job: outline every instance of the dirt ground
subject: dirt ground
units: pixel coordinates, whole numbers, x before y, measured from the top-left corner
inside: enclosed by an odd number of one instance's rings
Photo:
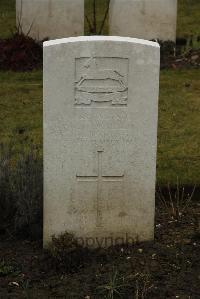
[[[47,252],[42,249],[41,241],[16,240],[12,237],[3,240],[0,245],[0,299],[37,298],[83,298],[87,299],[98,298],[134,298],[163,299],[167,298],[196,299],[200,299],[200,203],[193,201],[189,208],[182,216],[177,219],[173,218],[168,214],[167,210],[160,207],[156,209],[155,241],[151,242],[136,244],[132,247],[120,246],[106,250],[100,249],[93,251],[86,251],[82,256],[76,257],[78,262],[63,266],[58,265]]]

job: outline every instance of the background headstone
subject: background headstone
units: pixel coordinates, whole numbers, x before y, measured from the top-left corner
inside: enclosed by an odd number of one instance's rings
[[[109,37],[99,37],[95,36],[63,39],[44,43],[44,245],[54,236],[66,231],[74,234],[89,245],[94,246],[108,246],[108,243],[125,242],[128,237],[140,240],[148,240],[153,239],[154,229],[154,208],[156,165],[157,131],[158,92],[159,84],[159,44],[131,38]]]
[[[30,36],[38,40],[41,40],[47,38],[51,39],[67,37],[74,36],[84,35],[84,0],[20,0],[16,0],[16,20],[17,26],[21,26],[23,33],[27,35],[28,31]]]
[[[149,40],[156,39],[165,41],[169,40],[174,41],[176,40],[176,32],[177,10],[177,0],[111,0],[110,7],[109,24],[110,22],[110,35],[115,36],[126,36],[140,38]]]

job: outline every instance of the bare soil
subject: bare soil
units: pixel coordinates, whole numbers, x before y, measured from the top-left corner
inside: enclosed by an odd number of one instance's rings
[[[13,298],[17,299],[26,298],[84,298],[88,299],[97,298],[133,298],[163,299],[167,298],[196,299],[200,299],[200,203],[193,201],[189,208],[180,218],[176,219],[172,218],[165,209],[158,207],[156,213],[155,242],[136,243],[134,246],[119,246],[105,250],[101,249],[91,251],[87,250],[78,256],[77,263],[62,266],[57,264],[47,251],[43,250],[41,241],[17,240],[12,237],[4,239],[0,244],[0,298],[4,299]]]

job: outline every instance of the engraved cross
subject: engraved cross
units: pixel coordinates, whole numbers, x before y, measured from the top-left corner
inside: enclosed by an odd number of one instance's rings
[[[124,173],[123,175],[117,175],[113,176],[105,175],[102,173],[102,155],[103,151],[101,150],[99,151],[98,152],[98,174],[96,175],[90,176],[76,175],[77,181],[80,182],[96,182],[97,184],[97,193],[96,197],[97,203],[97,227],[100,227],[102,223],[102,214],[101,203],[103,199],[102,192],[103,182],[122,182],[124,177]]]

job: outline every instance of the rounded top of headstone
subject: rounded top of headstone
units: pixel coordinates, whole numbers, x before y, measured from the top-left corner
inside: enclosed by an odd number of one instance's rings
[[[56,45],[72,43],[85,42],[91,42],[100,41],[104,42],[108,41],[126,43],[132,43],[141,45],[150,46],[158,48],[160,47],[158,43],[156,42],[146,40],[142,39],[128,37],[114,36],[81,36],[77,37],[74,37],[58,39],[47,41],[43,43],[43,47],[55,46]]]

